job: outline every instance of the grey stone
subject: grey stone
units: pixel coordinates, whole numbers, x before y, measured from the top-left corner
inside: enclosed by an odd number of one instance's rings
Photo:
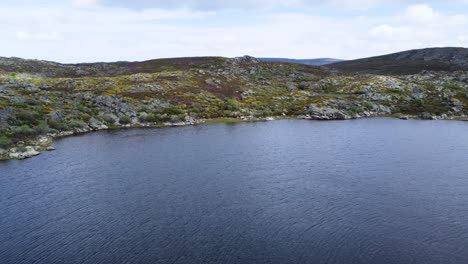
[[[39,155],[41,153],[37,151],[36,150],[34,147],[30,146],[26,146],[25,148],[24,146],[24,151],[17,148],[14,148],[10,150],[9,157],[13,159],[23,159],[28,158]]]
[[[344,120],[351,119],[351,116],[350,116],[346,113],[334,108],[326,106],[327,107],[318,107],[314,105],[312,105],[307,108],[307,111],[310,115],[312,119],[321,120]]]

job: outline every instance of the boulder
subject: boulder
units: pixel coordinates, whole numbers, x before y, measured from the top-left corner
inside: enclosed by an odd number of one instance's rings
[[[242,64],[246,63],[251,64],[257,64],[261,61],[256,58],[249,56],[246,55],[242,57],[237,57],[233,59],[231,59],[231,63],[235,65],[238,64]]]
[[[107,123],[112,125],[113,124],[117,124],[119,121],[119,119],[115,114],[109,113],[102,115],[102,119]]]
[[[350,116],[346,113],[334,108],[326,106],[327,107],[319,107],[312,105],[307,108],[307,110],[310,115],[311,119],[318,120],[344,120],[351,119],[351,116]]]
[[[96,130],[100,130],[107,129],[108,127],[100,121],[96,119],[93,116],[90,120],[88,125],[91,129]]]
[[[13,159],[23,159],[28,158],[39,155],[40,154],[34,147],[30,146],[27,146],[23,148],[13,148],[10,150],[9,157]]]
[[[195,124],[196,122],[196,121],[193,117],[189,116],[185,116],[184,121],[185,119],[185,123],[190,124]]]
[[[52,151],[56,150],[54,147],[50,146],[49,145],[46,149],[46,151]]]
[[[62,122],[63,122],[65,115],[64,116],[63,112],[53,111],[48,114],[48,118],[49,120],[53,120],[61,123]]]
[[[464,105],[461,101],[457,99],[453,99],[452,101],[453,107],[451,109],[452,112],[458,113],[462,111],[463,111],[464,107]]]
[[[374,104],[374,111],[381,114],[390,114],[392,113],[392,109],[389,107],[384,105],[378,104]]]
[[[417,116],[421,119],[428,120],[433,120],[433,116],[432,114],[427,112],[424,112],[420,114]]]

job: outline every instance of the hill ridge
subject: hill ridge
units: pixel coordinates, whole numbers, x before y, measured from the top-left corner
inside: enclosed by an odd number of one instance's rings
[[[458,47],[432,47],[434,48],[415,49],[377,56],[335,63],[328,65],[328,67],[348,73],[359,72],[381,74],[412,74],[420,72],[424,70],[437,71],[443,71],[468,70],[468,48]]]

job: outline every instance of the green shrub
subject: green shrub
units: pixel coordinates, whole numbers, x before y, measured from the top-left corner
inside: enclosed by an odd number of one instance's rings
[[[258,75],[258,79],[264,79],[269,80],[273,78],[273,74],[269,72],[263,71],[264,72],[259,72]]]
[[[172,115],[171,117],[170,115],[170,120],[172,123],[176,123],[181,121],[181,120],[180,116],[176,115]]]
[[[374,109],[374,105],[372,103],[368,102],[364,102],[362,103],[363,107],[364,107],[368,110],[372,110]]]
[[[71,122],[70,120],[69,126],[72,128],[82,128],[86,126],[87,124],[80,120],[72,120]]]
[[[167,122],[171,121],[171,116],[167,115],[160,115],[159,118],[159,122]]]
[[[124,116],[120,118],[119,123],[123,125],[130,124],[131,120],[128,116]]]
[[[67,130],[67,126],[59,121],[54,119],[52,119],[48,121],[48,124],[50,128],[57,130]]]
[[[138,119],[143,122],[147,122],[152,123],[157,122],[159,114],[150,113],[144,116],[142,116]]]
[[[150,113],[145,116],[140,117],[141,122],[158,123],[171,121],[171,117],[174,116],[178,116],[184,118],[185,116],[184,114],[174,115],[161,114],[157,112],[153,112],[155,113]]]
[[[238,109],[239,108],[239,104],[237,100],[231,99],[227,100],[227,101],[225,106],[227,110],[233,111]]]
[[[106,123],[110,124],[114,124],[116,121],[112,115],[105,114],[107,115],[103,115],[102,118]]]
[[[90,121],[91,117],[92,116],[86,113],[82,112],[78,114],[78,116],[80,120],[82,120],[87,123]]]
[[[195,105],[193,105],[189,110],[189,112],[194,113],[202,113],[206,110],[203,108],[204,107],[198,104]]]
[[[155,108],[152,112],[152,113],[157,114],[164,114],[165,110],[166,109],[162,108],[158,107],[159,108]]]
[[[176,106],[171,106],[169,107],[164,109],[164,113],[168,115],[179,115],[184,113],[182,109],[180,107]]]
[[[29,127],[28,125],[22,125],[22,126],[16,129],[16,133],[21,136],[30,136],[34,134],[34,130]]]
[[[350,106],[349,111],[355,113],[361,113],[365,111],[360,107],[354,106],[352,107],[351,108]]]
[[[10,139],[8,137],[4,136],[0,136],[0,148],[5,148],[9,147],[12,143]]]
[[[140,120],[144,122],[155,122],[156,118],[155,115],[156,114],[150,113],[144,116],[140,117]]]
[[[16,78],[17,77],[17,73],[16,72],[12,72],[8,75],[12,78]]]
[[[300,82],[298,85],[298,89],[303,90],[305,90],[309,88],[309,87],[308,83],[304,82]]]
[[[32,123],[35,122],[35,117],[33,112],[25,110],[21,110],[16,114],[16,118],[20,120],[28,123]]]
[[[273,115],[273,111],[269,110],[271,109],[267,109],[262,111],[261,112],[261,116],[266,117],[272,116]]]
[[[88,109],[83,104],[79,104],[77,107],[77,110],[80,112],[84,113],[88,111]]]
[[[48,133],[49,129],[49,128],[48,124],[44,121],[40,121],[38,125],[34,128],[36,134],[44,134]]]

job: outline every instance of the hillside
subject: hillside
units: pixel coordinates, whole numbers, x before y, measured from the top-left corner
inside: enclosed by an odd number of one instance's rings
[[[340,74],[323,67],[287,63],[267,62],[247,56],[233,59],[214,57],[162,59],[139,62],[96,63],[86,64],[63,64],[51,62],[13,58],[0,58],[0,159],[19,158],[31,156],[47,148],[54,137],[111,128],[130,127],[152,127],[203,123],[212,120],[255,120],[276,117],[302,118],[319,120],[346,119],[374,116],[395,116],[406,115],[430,119],[457,119],[466,117],[468,101],[468,72],[427,72],[411,75],[398,75]]]
[[[54,62],[38,60],[30,60],[18,58],[8,58],[0,57],[0,72],[6,72],[25,73],[42,77],[49,77],[53,78],[64,77],[72,78],[83,77],[107,77],[134,74],[137,73],[150,73],[168,70],[185,70],[194,67],[203,67],[204,64],[225,60],[224,58],[216,57],[202,57],[180,58],[158,59],[139,62],[124,62],[102,63],[63,64]]]
[[[279,58],[259,58],[260,60],[268,62],[279,62],[288,63],[303,64],[308,65],[321,66],[330,64],[343,61],[343,60],[331,58],[327,58],[309,59],[299,59]]]
[[[406,51],[387,55],[335,63],[328,65],[328,67],[345,72],[350,73],[356,72],[378,74],[413,74],[418,73],[424,70],[433,71],[445,71],[468,70],[468,48],[429,48],[427,49],[422,49]]]

